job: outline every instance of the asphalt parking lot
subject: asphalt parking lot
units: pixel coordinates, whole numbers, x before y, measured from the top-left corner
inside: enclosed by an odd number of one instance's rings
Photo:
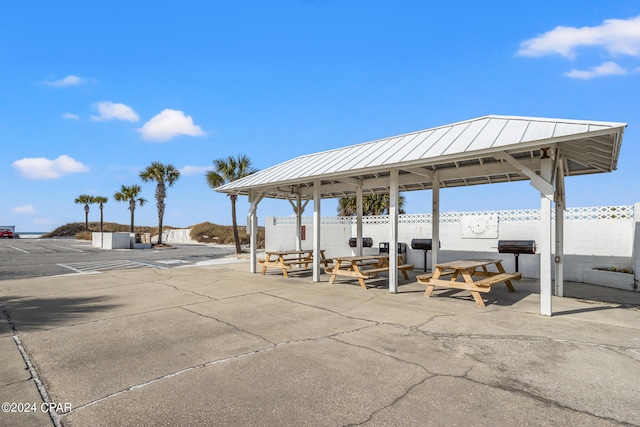
[[[129,249],[107,250],[92,247],[91,242],[72,239],[0,239],[0,280],[54,276],[77,273],[89,273],[138,268],[172,268],[193,265],[206,261],[224,257],[235,252],[232,246],[214,246],[194,244],[172,244],[172,248],[154,249]]]

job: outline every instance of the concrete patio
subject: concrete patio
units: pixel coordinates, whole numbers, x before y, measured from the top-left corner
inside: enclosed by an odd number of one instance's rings
[[[514,281],[515,294],[498,285],[484,296],[487,308],[478,307],[467,293],[437,290],[431,298],[424,298],[424,285],[400,279],[399,294],[388,294],[385,280],[365,291],[355,281],[313,283],[308,273],[285,279],[279,273],[249,274],[247,262],[183,268],[116,271],[101,274],[0,281],[0,301],[4,307],[0,322],[0,402],[38,404],[35,413],[0,413],[0,424],[16,426],[211,425],[273,426],[292,425],[346,426],[501,425],[640,425],[639,385],[640,375],[640,293],[565,282],[565,298],[553,298],[553,317],[541,317],[537,281]],[[51,403],[72,406],[71,412],[49,414],[41,411],[42,392]],[[21,347],[33,369],[27,369]]]

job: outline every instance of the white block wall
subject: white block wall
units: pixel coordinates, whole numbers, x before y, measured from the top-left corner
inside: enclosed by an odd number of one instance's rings
[[[564,224],[565,233],[564,244],[565,263],[564,276],[567,281],[583,281],[584,270],[596,267],[607,267],[630,268],[637,272],[640,268],[640,237],[636,231],[640,217],[640,203],[636,203],[633,208],[624,210],[632,214],[616,215],[620,208],[592,208],[606,212],[602,214],[586,214],[584,220],[579,213],[572,216],[579,219],[565,219]],[[498,221],[498,238],[462,238],[461,221],[451,220],[456,214],[447,213],[445,218],[441,217],[440,232],[441,247],[440,261],[470,258],[486,257],[503,259],[506,269],[515,269],[514,254],[497,254],[498,240],[539,240],[540,222],[530,218],[531,209],[524,215],[528,220],[513,221],[519,211],[510,211],[509,220]],[[356,236],[356,222],[341,221],[335,217],[322,218],[321,245],[328,257],[354,255],[355,248],[348,247],[349,238]],[[420,270],[424,268],[424,253],[420,250],[414,251],[409,247],[413,238],[431,238],[431,221],[421,220],[419,215],[400,216],[398,240],[407,244],[407,261]],[[266,217],[266,250],[289,250],[295,247],[295,218],[283,217]],[[370,216],[363,226],[363,237],[372,237],[374,244],[373,248],[364,248],[365,254],[378,253],[380,242],[389,242],[389,226],[386,217],[378,217],[378,223]],[[519,259],[519,268],[524,277],[539,278],[539,255],[523,255]],[[312,249],[313,226],[311,217],[303,217],[307,239],[302,242],[303,249]],[[431,252],[428,252],[427,266],[431,267]],[[462,215],[480,215],[486,213],[463,213]]]

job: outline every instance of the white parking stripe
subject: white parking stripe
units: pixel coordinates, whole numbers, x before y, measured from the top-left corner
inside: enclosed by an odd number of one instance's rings
[[[56,264],[59,266],[70,269],[78,273],[83,273],[83,271],[81,270],[79,270],[70,266],[62,264]]]
[[[14,246],[8,245],[8,247],[12,248],[19,251],[26,253],[30,253],[29,252],[25,250]]]
[[[157,268],[166,269],[166,267],[160,266],[153,264],[129,260],[121,260],[117,261],[109,261],[87,262],[83,262],[64,264],[56,264],[62,267],[67,268],[76,272],[79,273],[98,272],[103,271],[121,269],[146,268]]]

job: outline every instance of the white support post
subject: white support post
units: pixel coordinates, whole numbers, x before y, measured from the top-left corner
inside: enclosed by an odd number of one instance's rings
[[[296,250],[298,251],[302,250],[302,238],[301,234],[302,226],[302,216],[303,210],[301,200],[301,194],[298,192],[296,196],[296,205],[295,209],[296,217]]]
[[[538,247],[540,256],[540,311],[543,316],[552,316],[552,291],[551,268],[551,199],[553,195],[540,193],[540,221],[541,225],[540,230],[539,243]],[[547,182],[551,181],[553,163],[551,158],[546,155],[546,151],[542,150],[541,164],[540,177]]]
[[[313,225],[313,264],[312,268],[313,272],[313,282],[320,282],[321,270],[320,271],[321,247],[321,198],[320,191],[321,181],[316,179],[313,186],[314,202]]]
[[[434,271],[434,267],[438,262],[438,257],[440,248],[439,229],[439,188],[440,184],[437,170],[434,174],[432,184],[432,271]]]
[[[356,255],[361,256],[363,255],[363,241],[362,243],[363,235],[363,224],[362,220],[363,216],[363,200],[362,185],[358,185],[357,189],[356,200],[357,221],[356,228]]]
[[[566,207],[564,187],[564,162],[560,154],[556,154],[561,157],[555,160],[558,166],[555,172],[556,174],[556,191],[554,195],[556,219],[555,224],[555,295],[563,298],[564,266],[564,211]]]
[[[636,202],[634,205],[633,217],[634,219],[634,234],[632,255],[634,263],[634,277],[636,281],[640,280],[640,203]]]
[[[250,273],[256,273],[257,271],[257,206],[259,202],[257,199],[255,190],[249,190],[249,197],[250,207],[249,214],[247,220],[249,229],[250,241]]]
[[[398,195],[398,178],[399,174],[397,169],[392,169],[390,172],[390,189],[389,212],[389,222],[390,226],[389,233],[389,293],[397,293],[398,287]]]

